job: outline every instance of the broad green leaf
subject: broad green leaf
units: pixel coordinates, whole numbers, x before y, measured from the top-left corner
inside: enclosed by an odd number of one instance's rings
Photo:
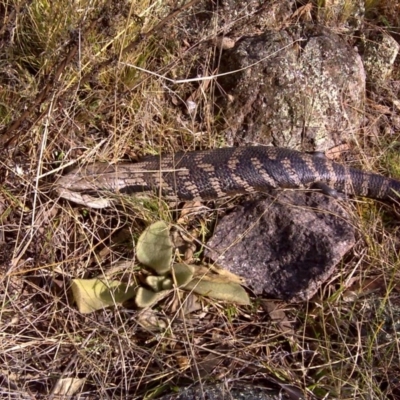
[[[156,274],[163,275],[169,271],[172,258],[173,248],[171,241],[167,224],[163,221],[159,221],[149,226],[142,234],[139,238],[137,245],[137,256],[139,261],[146,266],[151,268],[158,273]]]
[[[127,300],[133,297],[135,293],[135,288],[132,286],[129,287],[125,284],[118,281],[109,281],[102,279],[97,278],[93,279],[74,279],[71,286],[74,299],[76,301],[78,308],[81,313],[89,313],[106,307],[125,302]]]
[[[214,282],[206,277],[200,278],[202,279],[195,278],[184,287],[185,290],[191,290],[196,293],[216,299],[232,302],[237,304],[246,305],[250,305],[250,300],[244,288],[237,283],[233,282]]]
[[[194,273],[195,269],[193,266],[185,264],[181,264],[177,263],[178,264],[174,264],[172,268],[175,276],[176,281],[178,286],[183,286],[187,284],[192,280]]]
[[[154,292],[150,290],[146,289],[142,287],[139,287],[137,291],[135,299],[136,305],[140,308],[150,307],[155,304],[159,301],[169,293],[169,290],[166,290],[158,292]]]

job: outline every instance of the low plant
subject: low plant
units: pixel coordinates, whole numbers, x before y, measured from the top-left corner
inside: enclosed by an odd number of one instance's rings
[[[141,235],[138,240],[136,249],[137,257],[146,276],[142,285],[133,284],[129,285],[120,281],[107,279],[104,275],[91,279],[73,279],[72,284],[72,294],[80,312],[86,314],[103,308],[123,303],[134,297],[136,305],[140,308],[151,307],[167,296],[176,288],[217,299],[244,305],[250,304],[250,300],[245,290],[240,284],[241,280],[238,276],[221,269],[208,267],[204,265],[197,266],[183,263],[173,263],[173,246],[170,236],[168,225],[162,220],[149,226]]]

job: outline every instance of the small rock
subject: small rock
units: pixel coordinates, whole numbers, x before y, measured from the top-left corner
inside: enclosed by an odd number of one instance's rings
[[[355,242],[354,229],[349,221],[349,217],[336,200],[320,193],[312,192],[288,191],[260,200],[247,201],[222,218],[215,230],[214,236],[208,242],[205,255],[224,268],[244,278],[256,294],[261,294],[291,302],[305,301],[311,298],[322,284],[329,278],[344,255],[351,249]]]
[[[364,60],[364,64],[368,80],[370,83],[379,87],[383,83],[391,76],[394,63],[399,51],[400,46],[395,39],[385,32],[371,32],[368,38],[365,42]]]

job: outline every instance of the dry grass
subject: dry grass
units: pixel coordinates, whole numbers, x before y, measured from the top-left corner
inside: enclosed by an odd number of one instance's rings
[[[131,307],[109,309],[83,317],[71,304],[68,289],[71,278],[96,276],[121,260],[130,260],[134,255],[132,242],[149,223],[158,219],[176,221],[176,212],[157,200],[145,202],[126,199],[120,207],[104,211],[88,210],[56,199],[51,184],[72,161],[135,159],[139,156],[183,149],[213,148],[224,144],[219,131],[220,117],[215,105],[216,83],[212,81],[176,84],[163,78],[183,79],[214,74],[211,68],[215,47],[201,45],[209,39],[201,26],[187,28],[195,13],[213,14],[213,5],[205,9],[195,4],[179,11],[179,3],[136,1],[85,1],[10,0],[0,3],[0,145],[1,151],[0,180],[0,393],[6,399],[59,398],[57,382],[85,382],[76,392],[86,399],[149,398],[193,382],[203,383],[220,379],[267,384],[279,389],[283,383],[294,385],[307,397],[327,398],[394,399],[400,397],[400,358],[398,321],[400,317],[398,212],[394,208],[371,201],[357,200],[352,203],[351,212],[359,233],[356,247],[343,264],[339,273],[322,288],[318,296],[307,304],[285,307],[282,320],[270,318],[264,302],[259,299],[249,308],[239,308],[201,299],[202,311],[184,318],[180,312],[181,293],[168,298],[152,314],[144,314]],[[359,156],[371,169],[400,177],[397,136],[392,133],[390,115],[383,113],[374,99],[366,109],[371,122],[360,141]],[[393,15],[392,2],[367,3],[373,23],[386,22],[389,30],[398,29],[398,13]],[[201,237],[208,234],[213,212],[198,216],[187,228]],[[189,97],[196,106],[196,113],[188,112],[185,105]],[[135,279],[135,270],[124,273],[124,279]],[[145,73],[126,64],[134,65],[158,75]],[[156,331],[149,321],[164,326]]]

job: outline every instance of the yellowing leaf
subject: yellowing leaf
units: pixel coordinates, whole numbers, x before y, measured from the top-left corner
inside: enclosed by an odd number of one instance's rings
[[[245,280],[241,277],[225,269],[213,265],[205,266],[201,265],[196,267],[194,276],[199,278],[205,276],[211,279],[215,282],[235,282],[240,284],[244,284]]]
[[[149,226],[142,234],[139,238],[137,245],[137,256],[139,261],[143,264],[151,268],[160,275],[167,273],[169,271],[172,258],[173,248],[171,241],[167,224],[163,221],[159,221]]]
[[[71,286],[74,299],[80,312],[83,313],[89,313],[105,307],[112,306],[116,304],[121,303],[133,297],[135,293],[135,289],[133,286],[127,287],[127,285],[118,281],[107,281],[103,279],[96,278],[92,279],[74,279]]]
[[[195,278],[184,287],[185,290],[191,290],[196,293],[216,299],[232,302],[237,304],[246,305],[250,305],[250,300],[246,292],[243,287],[238,284],[234,282],[214,282],[208,277],[204,277],[200,279]]]

